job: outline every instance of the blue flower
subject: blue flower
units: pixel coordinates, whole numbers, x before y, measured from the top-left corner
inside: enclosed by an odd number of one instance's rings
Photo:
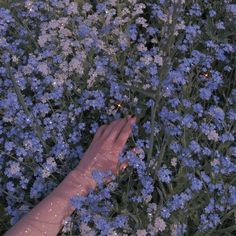
[[[203,171],[201,171],[201,177],[205,183],[208,183],[206,184],[210,183],[211,180],[209,176]]]
[[[153,76],[157,74],[157,66],[155,65],[150,65],[148,68],[148,70],[151,76],[152,75]],[[157,82],[153,84],[156,84],[153,86],[157,86],[159,84],[159,80],[155,77],[153,78],[155,78]]]
[[[180,144],[175,141],[171,143],[169,147],[173,152],[177,154],[178,153],[180,152],[182,147],[181,144]]]
[[[104,12],[107,8],[106,5],[106,3],[97,3],[96,8],[97,12],[100,13]]]
[[[201,190],[203,186],[203,182],[197,178],[195,176],[192,180],[191,188],[193,191],[197,191]]]
[[[229,203],[231,206],[236,204],[236,187],[231,185],[230,185],[228,190],[230,194]]]
[[[198,117],[202,117],[203,112],[203,108],[201,104],[199,103],[194,104],[192,105],[194,112],[196,112],[198,115]]]
[[[236,112],[232,109],[231,109],[227,112],[227,116],[230,120],[235,121],[236,121]]]
[[[176,210],[179,209],[183,209],[186,203],[190,200],[191,200],[192,196],[192,193],[190,189],[186,189],[185,191],[180,194],[176,194],[172,196],[172,197],[167,203],[168,208],[171,212]]]
[[[205,231],[209,229],[213,228],[220,224],[220,219],[219,215],[215,213],[210,213],[212,214],[203,214],[200,216],[201,220],[201,222],[198,228],[199,228],[200,231]]]
[[[36,178],[36,179],[33,184],[33,185],[30,190],[30,198],[34,198],[36,199],[42,196],[42,195],[45,190],[45,186],[46,188],[44,180],[41,178]]]
[[[174,99],[169,99],[168,101],[174,109],[175,108],[180,104],[180,102],[178,98],[172,98]]]
[[[169,208],[163,207],[162,206],[161,212],[161,216],[166,219],[168,219],[169,218],[171,214],[170,215],[171,212],[167,209]]]
[[[220,137],[220,141],[223,143],[224,143],[228,141],[232,141],[233,142],[235,140],[233,135],[231,134],[233,133],[227,132],[223,133]]]
[[[195,153],[200,153],[201,151],[201,147],[197,142],[193,140],[193,141],[190,142],[189,146],[190,150],[194,152]]]
[[[181,122],[181,124],[187,126],[189,129],[191,127],[191,123],[193,120],[193,115],[189,114],[186,114],[183,118]]]
[[[236,13],[236,4],[228,4],[227,6],[227,10],[231,12],[231,14],[232,12],[235,17]]]
[[[201,14],[201,9],[199,5],[200,4],[195,3],[197,4],[193,4],[189,12],[191,14],[189,15],[201,16],[202,12]]]
[[[209,148],[205,147],[203,147],[202,150],[202,154],[208,156],[209,156],[213,153],[212,152]]]
[[[5,142],[5,143],[4,147],[5,145],[5,150],[8,151],[12,151],[15,146],[15,144],[13,142],[9,141]]]
[[[104,218],[101,218],[95,221],[95,222],[97,229],[101,230],[101,231],[100,235],[104,236],[108,235],[108,233],[111,227],[111,223],[109,222]]]
[[[148,26],[150,27],[146,27],[148,28],[146,29],[149,35],[151,35],[151,36],[158,32],[159,31],[155,28],[151,26]]]
[[[225,116],[225,114],[222,108],[221,108],[217,106],[210,106],[209,113],[212,117],[219,121],[223,121]]]
[[[89,34],[90,30],[90,29],[87,25],[83,24],[84,25],[80,25],[78,32],[81,37],[85,37]]]
[[[211,9],[209,12],[209,14],[212,18],[213,17],[217,14],[216,13],[215,11]]]
[[[123,215],[118,215],[118,217],[117,215],[113,221],[112,220],[111,226],[115,228],[120,228],[124,227],[127,222],[128,218],[127,216]]]
[[[172,182],[171,181],[171,177],[172,173],[167,167],[161,167],[157,173],[158,176],[161,182],[168,183]]]
[[[130,24],[128,27],[128,33],[131,39],[135,41],[137,38],[137,33],[138,35],[137,29],[137,25],[135,24]]]
[[[11,192],[15,192],[16,190],[13,182],[12,181],[8,181],[10,182],[7,182],[6,186],[7,190]]]
[[[153,183],[153,179],[149,176],[145,176],[141,178],[141,181],[143,186],[142,193],[144,198],[152,193],[154,189]]]
[[[202,98],[204,100],[209,100],[212,94],[212,93],[209,89],[205,88],[202,88],[198,91],[200,91],[200,95],[199,93],[200,98]]]
[[[233,146],[229,148],[229,152],[232,156],[236,157],[236,146]]]
[[[70,204],[78,210],[80,210],[84,203],[85,203],[86,199],[86,197],[82,196],[75,196],[70,199]]]
[[[90,133],[96,133],[97,130],[99,126],[97,122],[95,122],[91,124],[91,128]]]
[[[187,108],[191,107],[191,101],[190,101],[187,99],[183,99],[183,104],[185,108]]]

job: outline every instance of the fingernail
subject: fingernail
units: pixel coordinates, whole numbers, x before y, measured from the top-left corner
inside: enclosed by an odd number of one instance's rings
[[[136,117],[135,117],[131,119],[131,124],[135,124],[136,122]]]

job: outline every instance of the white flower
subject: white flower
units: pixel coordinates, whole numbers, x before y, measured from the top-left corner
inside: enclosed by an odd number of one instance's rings
[[[147,47],[142,43],[140,43],[139,45],[138,43],[137,49],[138,51],[143,52],[147,51]]]
[[[141,56],[140,60],[143,61],[145,65],[149,65],[153,60],[152,56],[150,55],[146,55],[142,57]]]
[[[49,73],[49,69],[46,63],[44,62],[40,62],[40,63],[37,68],[38,68],[39,73],[40,72],[45,76],[47,76]]]
[[[59,22],[58,21],[53,19],[54,20],[49,21],[48,26],[48,28],[55,29],[59,27]]]
[[[95,73],[87,80],[87,87],[90,88],[92,87],[95,81],[97,76],[97,72],[93,72]]]
[[[165,22],[167,22],[168,18],[167,14],[166,14],[162,13],[164,14],[158,16],[159,19]]]
[[[182,21],[178,24],[176,24],[174,35],[176,36],[180,33],[177,31],[181,30],[184,30],[186,26],[184,21]]]
[[[139,230],[141,229],[137,230],[136,235],[139,236],[146,236],[147,235],[147,231],[145,229]]]
[[[128,2],[134,5],[135,3],[136,5],[137,0],[128,0]]]
[[[78,11],[78,3],[76,2],[71,2],[68,7],[67,12],[69,15],[72,14],[76,14]]]
[[[151,87],[151,85],[149,84],[145,84],[141,87],[145,90]]]
[[[111,191],[115,191],[117,188],[118,187],[118,183],[112,182],[111,182],[107,185],[108,187]]]
[[[177,158],[172,158],[171,161],[171,165],[174,167],[176,167],[177,163]]]
[[[27,0],[25,3],[25,7],[29,10],[32,8],[33,4],[34,3],[30,0]]]
[[[178,225],[177,224],[173,224],[172,226],[171,224],[171,236],[177,236],[178,234]]]
[[[149,25],[145,22],[148,21],[146,19],[142,17],[138,17],[136,20],[136,24],[140,24],[141,25],[145,28]]]
[[[28,75],[32,73],[34,69],[30,64],[25,65],[27,66],[23,66],[22,71],[24,75]]]
[[[124,16],[130,13],[130,11],[126,6],[121,12],[121,16]]]
[[[46,168],[44,169],[42,169],[42,178],[48,178],[50,176],[51,172]]]
[[[61,28],[59,31],[60,37],[62,38],[67,37],[72,35],[71,31],[69,29],[65,28]],[[71,45],[71,41],[68,40],[70,45]]]
[[[80,226],[80,231],[82,236],[95,236],[96,234],[97,233],[86,224],[87,223],[82,222]]]
[[[163,58],[161,56],[157,55],[155,55],[154,58],[154,63],[156,63],[160,66],[164,65],[163,64]]]
[[[67,56],[72,53],[71,42],[71,41],[67,39],[68,40],[63,39],[65,40],[61,40],[60,42],[62,49],[62,53],[66,56]]]
[[[220,161],[219,160],[215,158],[212,162],[211,160],[211,165],[214,166],[221,164],[220,163]]]
[[[136,97],[135,98],[134,96],[133,101],[135,104],[138,102],[138,98]]]
[[[38,43],[40,47],[44,47],[47,41],[50,41],[51,36],[48,34],[44,34],[40,35],[38,39]]]
[[[12,57],[12,61],[18,63],[19,62],[19,58],[17,56],[13,55]]]
[[[73,219],[71,218],[73,217],[69,216],[65,218],[62,223],[63,226],[62,231],[64,233],[68,232],[72,229],[73,223],[71,220]]]
[[[108,236],[118,236],[118,233],[116,232],[115,231],[113,228],[111,228],[108,233]]]
[[[157,204],[155,203],[150,203],[149,205],[148,203],[148,207],[147,211],[150,212],[155,212],[157,209]]]
[[[127,47],[129,43],[129,39],[127,38],[125,34],[121,33],[120,34],[118,40],[119,44],[125,48]]]
[[[208,132],[207,136],[209,140],[218,141],[219,140],[219,136],[217,132],[214,130],[212,130]]]
[[[88,3],[85,3],[82,8],[83,9],[83,13],[89,12],[92,8],[92,5]]]
[[[20,171],[20,166],[19,162],[12,162],[10,166],[9,171],[12,175],[18,174]]]
[[[162,232],[164,231],[166,227],[166,223],[165,222],[162,218],[158,217],[155,219],[154,227],[155,225],[155,227],[158,231],[159,233],[159,231]]]
[[[116,6],[116,4],[117,0],[110,0],[108,1],[111,6]]]
[[[140,4],[135,4],[134,9],[132,13],[132,17],[133,16],[139,15],[143,13],[143,9],[147,8],[145,7],[147,6],[143,3],[138,3]]]
[[[184,4],[185,2],[185,0],[180,0],[182,1],[176,0],[172,0],[173,3],[177,3],[181,2],[179,3]]]
[[[224,24],[224,22],[220,21],[216,23],[216,28],[219,29],[225,29]]]
[[[29,140],[25,140],[24,139],[23,144],[26,150],[29,150],[33,148],[33,146],[31,140],[27,139]]]
[[[52,167],[56,167],[57,165],[54,158],[53,157],[49,157],[48,159],[47,157],[47,162],[46,160],[47,164],[52,165]]]

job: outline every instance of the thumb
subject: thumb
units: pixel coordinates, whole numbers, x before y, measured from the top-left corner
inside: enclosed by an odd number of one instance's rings
[[[125,161],[121,164],[119,168],[119,172],[123,172],[128,166],[128,160]]]

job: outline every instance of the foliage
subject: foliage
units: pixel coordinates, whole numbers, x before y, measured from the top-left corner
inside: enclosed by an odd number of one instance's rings
[[[8,7],[5,1],[0,10],[0,145],[0,196],[1,221],[4,231],[16,222],[55,187],[79,161],[99,126],[130,114],[136,115],[139,121],[135,126],[121,158],[129,160],[129,168],[114,181],[95,192],[90,193],[86,198],[73,198],[72,202],[78,211],[68,218],[60,234],[103,235],[161,235],[166,236],[195,235],[233,235],[236,231],[235,223],[236,207],[236,147],[235,143],[236,125],[236,75],[235,71],[236,57],[236,5],[229,0],[202,1],[168,0],[149,1],[133,0],[81,1],[59,0],[29,0],[25,1],[11,1]],[[134,145],[138,150],[136,154],[129,151]]]

